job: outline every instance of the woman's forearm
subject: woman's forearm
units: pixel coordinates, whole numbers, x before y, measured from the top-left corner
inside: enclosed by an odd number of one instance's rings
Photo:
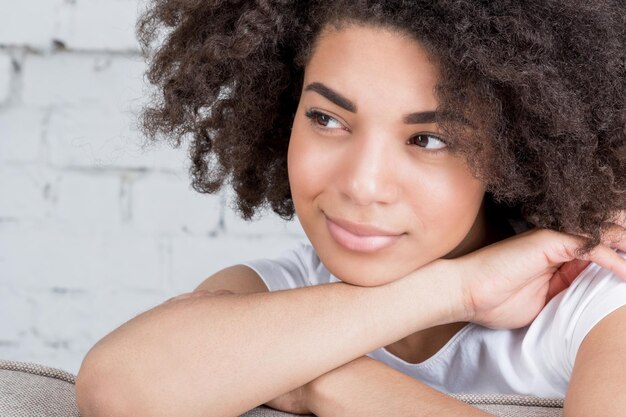
[[[77,380],[78,405],[86,417],[105,415],[127,416],[235,416],[300,386],[346,363],[422,329],[459,319],[458,295],[445,292],[456,286],[445,284],[451,275],[447,261],[438,261],[419,270],[407,277],[383,286],[367,288],[338,283],[278,292],[213,296],[179,300],[159,306],[131,320],[101,340],[86,357]]]
[[[380,362],[365,356],[344,365],[318,378],[307,386],[307,406],[317,417],[332,417],[336,416],[349,417],[376,417],[388,415],[402,417],[438,416],[442,417],[451,416],[484,417],[492,415],[441,393],[426,385]]]

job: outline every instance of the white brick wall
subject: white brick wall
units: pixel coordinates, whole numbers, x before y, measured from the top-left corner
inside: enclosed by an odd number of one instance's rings
[[[0,105],[4,104],[8,101],[10,94],[10,90],[12,71],[12,64],[11,60],[9,56],[5,54],[0,54]]]
[[[142,4],[135,0],[0,0],[0,358],[40,363],[76,373],[85,354],[95,342],[123,322],[178,293],[190,291],[212,272],[247,259],[276,255],[305,237],[297,224],[285,222],[270,214],[256,221],[245,223],[230,210],[231,191],[225,190],[217,195],[201,195],[190,189],[185,148],[171,149],[165,144],[142,150],[143,138],[138,134],[136,115],[145,98],[142,78],[144,67],[132,30]]]

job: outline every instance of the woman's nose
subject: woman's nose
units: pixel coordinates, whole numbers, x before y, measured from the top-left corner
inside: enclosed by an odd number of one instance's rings
[[[341,192],[355,204],[364,206],[375,203],[392,203],[398,196],[398,185],[395,178],[393,155],[389,148],[386,149],[380,141],[364,139],[365,140],[354,140],[352,144],[347,151],[345,162],[340,169],[340,176]]]

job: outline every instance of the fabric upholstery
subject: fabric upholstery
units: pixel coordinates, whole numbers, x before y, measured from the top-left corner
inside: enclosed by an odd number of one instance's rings
[[[466,394],[457,394],[452,396],[467,403],[471,404],[485,411],[500,417],[562,417],[563,399],[546,399],[528,396],[512,395]]]
[[[65,371],[36,364],[0,360],[0,417],[80,417],[75,401],[75,376]],[[484,395],[465,394],[453,396],[474,405],[497,416],[506,417],[562,417],[562,400],[542,399],[533,397],[500,395]],[[297,417],[297,415],[281,412],[264,406],[260,406],[241,415],[240,417]]]
[[[34,364],[0,360],[0,417],[79,417],[80,415],[76,407],[74,385],[75,379],[72,374],[56,369]]]
[[[463,394],[452,396],[466,402],[496,416],[503,417],[562,417],[562,411],[563,401],[556,399],[544,399],[535,397],[511,395],[485,395]],[[296,415],[288,413],[284,413],[270,408],[262,406],[243,414],[241,417],[291,417]]]

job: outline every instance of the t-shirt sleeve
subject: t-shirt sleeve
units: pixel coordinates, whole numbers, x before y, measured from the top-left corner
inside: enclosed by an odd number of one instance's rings
[[[554,356],[559,356],[566,375],[571,376],[577,352],[587,334],[604,318],[614,311],[626,304],[626,282],[615,274],[592,263],[580,274],[567,290],[557,296],[552,328],[552,341],[559,346]],[[618,252],[620,256],[626,258],[626,253]]]
[[[270,291],[274,291],[305,287],[327,283],[331,282],[330,274],[322,264],[313,248],[310,244],[299,243],[297,247],[286,251],[276,258],[270,259],[257,259],[241,263],[247,266],[254,270],[260,277]]]

